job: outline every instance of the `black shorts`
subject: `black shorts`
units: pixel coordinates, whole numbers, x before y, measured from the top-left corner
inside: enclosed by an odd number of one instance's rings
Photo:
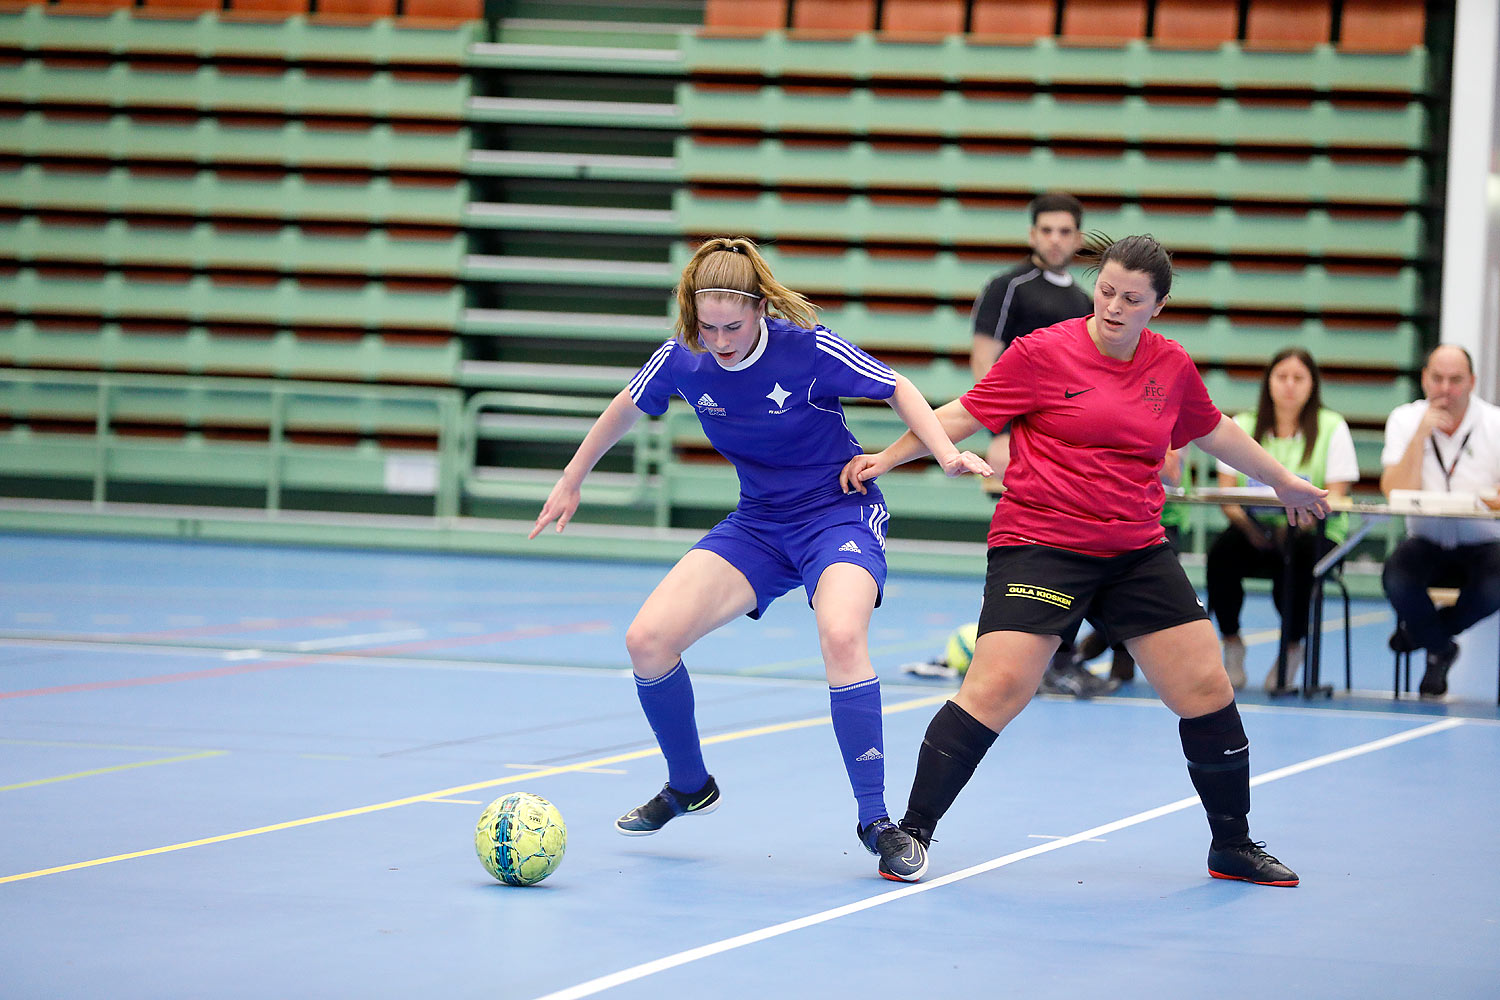
[[[1009,631],[1056,635],[1071,641],[1085,617],[1113,644],[1209,617],[1170,545],[1160,544],[1111,557],[1091,556],[1042,545],[1001,546],[989,548],[986,585],[978,632]]]

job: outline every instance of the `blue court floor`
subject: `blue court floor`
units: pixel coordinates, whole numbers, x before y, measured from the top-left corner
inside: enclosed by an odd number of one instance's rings
[[[634,696],[622,639],[633,612],[665,570],[658,566],[5,534],[0,550],[0,998],[400,997],[411,998],[1019,996],[1036,997],[1495,997],[1500,976],[1500,727],[1492,697],[1436,703],[1390,700],[1389,609],[1355,602],[1353,693],[1315,702],[1242,694],[1256,780],[1252,832],[1303,876],[1297,889],[1261,888],[1207,877],[1207,828],[1184,769],[1174,719],[1139,681],[1091,703],[1039,697],[1005,733],[939,830],[927,879],[913,887],[882,881],[853,835],[854,809],[831,730],[811,614],[799,593],[780,600],[761,622],[738,621],[689,651],[708,762],[725,792],[722,808],[638,840],[613,833],[612,818],[657,791],[666,773]],[[951,629],[978,616],[978,579],[892,577],[870,639],[885,694],[889,806],[901,812],[923,729],[953,683],[907,675],[900,665],[937,654]],[[495,884],[472,853],[472,828],[485,802],[516,789],[552,799],[568,821],[568,855],[551,879],[524,890]],[[1253,683],[1276,643],[1269,600],[1255,596],[1246,610]],[[1342,646],[1330,632],[1324,678],[1342,680]]]

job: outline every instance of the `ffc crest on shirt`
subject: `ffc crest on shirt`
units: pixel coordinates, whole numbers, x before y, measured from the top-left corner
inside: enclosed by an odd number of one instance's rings
[[[1142,399],[1154,414],[1160,415],[1163,410],[1167,399],[1167,389],[1159,383],[1152,377],[1147,382],[1143,391]]]

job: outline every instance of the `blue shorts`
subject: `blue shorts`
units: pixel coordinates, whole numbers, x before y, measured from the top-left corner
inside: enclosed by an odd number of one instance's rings
[[[748,617],[757,620],[775,599],[800,585],[805,588],[810,606],[819,578],[830,565],[848,562],[865,568],[877,584],[876,607],[880,605],[886,578],[885,533],[889,516],[884,504],[848,505],[830,510],[808,519],[790,524],[755,518],[735,510],[692,547],[718,554],[744,574],[754,590],[757,605]]]

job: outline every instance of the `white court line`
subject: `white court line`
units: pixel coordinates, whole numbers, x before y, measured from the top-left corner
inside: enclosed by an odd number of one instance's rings
[[[428,633],[424,628],[409,628],[401,630],[339,636],[297,642],[292,644],[292,649],[299,652],[312,651],[364,645],[376,645],[386,642],[393,642],[425,638]]]
[[[635,966],[539,997],[537,1000],[580,1000],[620,985],[705,958],[833,920],[977,876],[1017,862],[1095,838],[1199,805],[1197,795],[1025,849],[929,881],[906,887],[687,950]],[[1251,779],[1252,787],[1461,726],[1463,719],[1446,719],[1268,772]]]

